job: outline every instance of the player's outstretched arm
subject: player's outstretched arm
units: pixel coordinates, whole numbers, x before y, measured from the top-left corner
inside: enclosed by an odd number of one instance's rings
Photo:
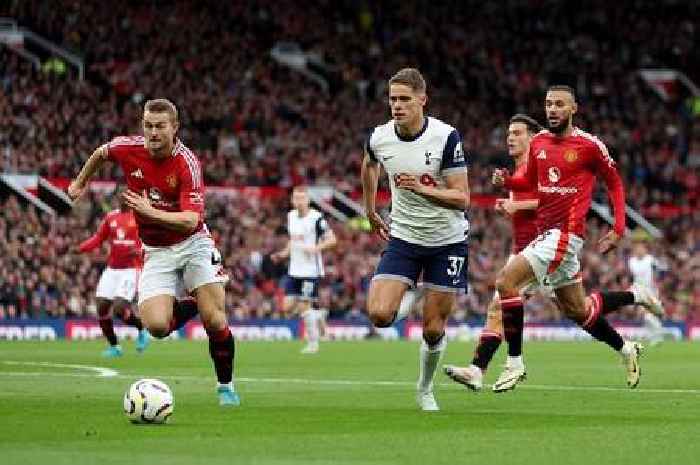
[[[467,169],[461,172],[452,174],[445,176],[445,188],[440,187],[425,185],[421,183],[417,176],[404,173],[399,174],[396,180],[397,187],[410,190],[427,198],[433,202],[443,207],[458,210],[464,210],[468,208],[470,204],[470,194],[468,180]]]
[[[533,210],[537,209],[539,204],[539,200],[520,200],[504,199],[501,206],[503,212],[510,216],[514,214],[519,211]]]
[[[366,150],[361,167],[361,179],[363,190],[363,204],[367,218],[370,223],[372,230],[378,233],[383,240],[388,240],[389,236],[389,229],[380,216],[376,211],[376,196],[379,178],[381,171],[381,167],[377,161],[372,159]]]
[[[78,252],[83,253],[88,252],[93,250],[100,246],[108,237],[109,233],[109,228],[106,220],[103,220],[100,225],[97,232],[92,236],[86,240],[81,243],[78,247]]]
[[[614,160],[610,156],[606,147],[600,140],[596,139],[595,152],[594,160],[597,173],[601,174],[606,185],[610,202],[612,205],[614,220],[614,225],[613,230],[607,233],[599,242],[599,252],[606,253],[615,248],[625,232],[626,223],[625,210],[625,195],[623,183],[615,164]]]
[[[90,180],[94,175],[102,166],[107,159],[108,153],[107,145],[106,144],[97,148],[88,159],[75,179],[70,184],[67,191],[68,196],[73,200],[76,200],[82,196],[87,189]]]

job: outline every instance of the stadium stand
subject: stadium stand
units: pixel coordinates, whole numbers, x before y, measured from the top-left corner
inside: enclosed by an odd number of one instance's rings
[[[504,126],[513,112],[527,112],[543,121],[542,98],[547,84],[564,82],[575,86],[582,107],[576,124],[603,138],[626,180],[627,202],[665,232],[652,246],[653,253],[669,265],[659,278],[669,320],[700,319],[700,207],[700,124],[693,98],[680,85],[667,101],[660,98],[637,74],[641,68],[673,68],[699,80],[697,38],[700,11],[695,5],[669,1],[659,10],[657,2],[581,2],[578,8],[550,1],[507,1],[508,9],[489,2],[461,1],[462,11],[479,8],[481,15],[453,14],[454,3],[378,1],[359,7],[353,1],[314,1],[301,11],[290,1],[113,2],[111,9],[96,1],[3,1],[0,14],[83,56],[88,67],[85,81],[59,67],[36,68],[5,46],[0,47],[0,168],[7,173],[35,173],[50,179],[72,177],[93,148],[115,135],[136,132],[143,100],[156,96],[170,97],[181,109],[181,137],[201,155],[208,185],[257,186],[329,185],[357,199],[362,140],[368,128],[388,118],[384,96],[386,76],[404,65],[417,65],[429,79],[429,113],[457,125],[471,157],[470,182],[474,193],[495,194],[489,181],[492,168],[508,164],[504,148]],[[112,203],[104,194],[95,193],[68,217],[44,215],[8,196],[0,206],[0,317],[94,315],[93,293],[102,263],[74,253],[75,245],[89,234]],[[241,196],[233,200],[210,198],[207,215],[232,277],[227,287],[227,309],[232,317],[279,316],[281,269],[270,262],[269,253],[280,246],[285,205],[270,199]],[[362,231],[334,221],[341,246],[328,255],[328,274],[321,293],[321,304],[339,318],[362,319],[366,288],[382,244]],[[485,208],[472,208],[471,291],[460,299],[456,320],[483,315],[495,274],[507,254],[508,223]],[[628,287],[626,268],[629,245],[603,258],[592,249],[604,226],[591,217],[588,246],[582,258],[588,289]],[[326,87],[272,58],[270,51],[282,42],[294,42],[311,57]],[[548,320],[560,317],[546,302],[534,301],[532,318]],[[119,179],[115,168],[103,170],[102,179]],[[567,30],[585,31],[569,36]]]

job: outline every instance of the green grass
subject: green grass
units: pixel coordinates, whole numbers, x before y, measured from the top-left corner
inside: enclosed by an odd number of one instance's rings
[[[624,373],[617,356],[597,343],[526,343],[529,381],[510,394],[470,393],[438,374],[437,397],[443,411],[429,415],[416,410],[413,385],[417,374],[417,344],[408,342],[338,342],[323,344],[320,355],[300,356],[300,342],[246,342],[238,345],[236,373],[243,404],[242,408],[222,410],[216,404],[213,375],[205,343],[179,341],[155,342],[144,356],[137,356],[129,342],[123,358],[111,362],[99,359],[102,342],[0,342],[0,464],[207,464],[488,464],[700,464],[700,447],[694,437],[700,424],[700,344],[670,343],[648,350],[643,360],[643,379],[637,391],[624,389]],[[121,410],[122,395],[130,383],[141,377],[159,377],[171,386],[175,397],[175,413],[166,426],[134,426],[127,421]],[[7,361],[87,365],[114,368],[120,375],[103,379],[84,369],[13,363]],[[471,357],[473,343],[451,342],[444,362],[463,363]],[[487,378],[492,382],[502,361],[498,358]],[[391,381],[397,384],[370,384],[377,381]]]

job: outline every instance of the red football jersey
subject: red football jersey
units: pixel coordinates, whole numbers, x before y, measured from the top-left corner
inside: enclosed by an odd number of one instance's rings
[[[178,139],[173,148],[172,155],[164,159],[153,159],[145,146],[144,136],[133,136],[131,137],[117,137],[108,144],[108,158],[119,163],[123,170],[128,188],[133,191],[146,194],[154,208],[170,212],[192,211],[199,214],[199,223],[192,232],[179,232],[151,222],[137,214],[135,214],[140,236],[143,243],[150,246],[168,246],[181,242],[199,231],[207,231],[203,221],[204,203],[204,187],[199,159]]]
[[[513,247],[512,245],[513,254],[517,254],[521,251],[531,242],[535,239],[538,233],[537,224],[537,209],[521,210],[514,213],[512,217],[512,225]],[[527,190],[514,190],[510,191],[512,200],[519,201],[538,200],[538,196],[537,192],[531,189]],[[514,177],[523,176],[526,170],[527,164],[523,163],[515,170]]]
[[[537,214],[538,231],[558,229],[565,233],[569,232],[585,238],[585,223],[586,215],[590,207],[596,175],[601,175],[606,184],[615,219],[614,229],[621,237],[625,229],[625,197],[621,179],[616,169],[614,160],[610,157],[604,144],[597,138],[575,127],[573,133],[566,137],[556,136],[548,131],[542,131],[533,138],[530,144],[527,167],[523,176],[511,177],[506,178],[506,187],[512,190],[525,190],[534,188],[538,191],[539,203]]]
[[[110,249],[107,266],[115,269],[138,268],[142,267],[142,246],[139,237],[137,224],[133,212],[123,212],[119,210],[113,210],[106,215],[95,234],[80,244],[79,249],[81,253],[93,250],[100,246],[105,241],[109,241]]]

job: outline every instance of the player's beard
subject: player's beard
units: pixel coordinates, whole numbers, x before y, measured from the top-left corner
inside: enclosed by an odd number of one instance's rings
[[[554,125],[548,120],[548,127],[551,132],[557,135],[561,135],[568,129],[570,122],[570,117],[564,118],[566,119],[561,119],[558,124]]]

